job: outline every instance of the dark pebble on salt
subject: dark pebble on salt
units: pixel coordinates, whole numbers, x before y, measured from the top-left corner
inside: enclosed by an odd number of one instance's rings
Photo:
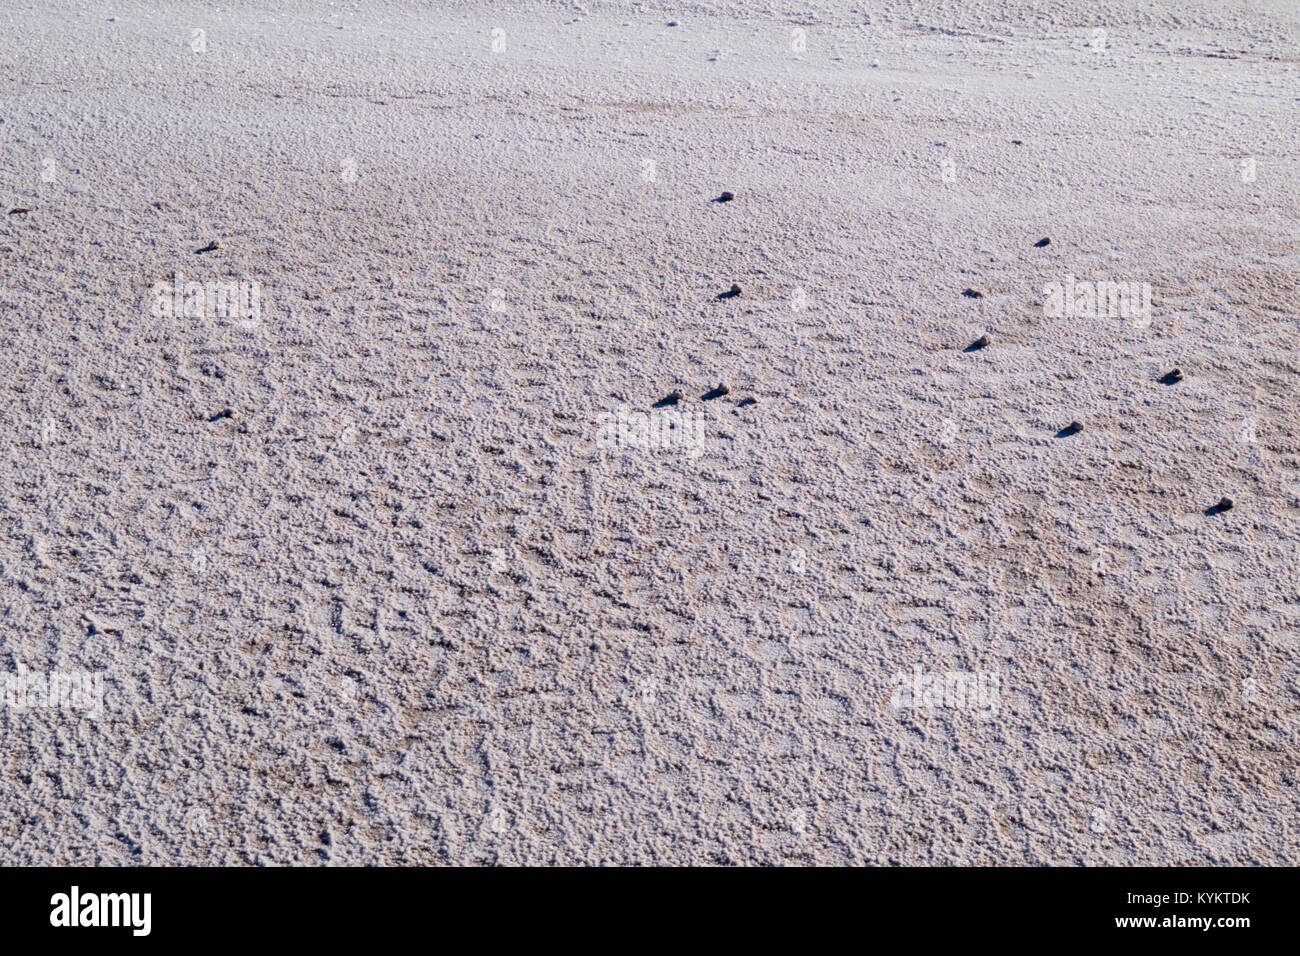
[[[983,335],[966,347],[965,352],[972,352],[980,350],[986,347],[991,343],[987,335]]]
[[[10,210],[9,215],[22,214],[26,214],[32,211],[30,208],[26,208],[18,207]]]
[[[1218,503],[1210,508],[1206,509],[1206,515],[1218,514],[1230,510],[1235,506],[1233,500],[1227,497],[1222,497]]]
[[[656,408],[675,406],[683,397],[682,392],[675,390],[661,399],[652,406]]]
[[[226,408],[210,416],[209,421],[214,422],[227,418],[233,417],[233,410],[229,408]]]
[[[196,249],[196,254],[200,254],[215,251],[219,248],[218,242],[215,239],[206,246],[197,250]]]
[[[1023,141],[1017,140],[1011,140],[1011,144],[1016,145],[1023,145]]]
[[[733,284],[728,292],[720,293],[716,298],[723,299],[730,298],[742,295],[741,287],[737,284]]]
[[[707,401],[722,397],[730,393],[730,389],[724,384],[719,384],[718,386],[702,395],[702,399]]]
[[[1175,368],[1160,378],[1159,381],[1163,384],[1168,385],[1172,385],[1182,381],[1184,376],[1180,369]]]
[[[753,397],[747,397],[738,402],[738,407],[745,407],[757,404],[758,400]]]
[[[1069,425],[1062,429],[1057,433],[1056,437],[1061,438],[1072,436],[1082,431],[1084,427],[1081,423],[1076,420],[1071,422]]]
[[[1049,237],[1044,237],[1034,244],[1035,247],[1040,248],[1050,245],[1051,241]]]
[[[723,203],[731,201],[735,198],[733,193],[729,191],[724,191],[719,195],[715,201]]]
[[[971,288],[968,288],[963,291],[962,295],[969,298],[982,298],[984,294]]]

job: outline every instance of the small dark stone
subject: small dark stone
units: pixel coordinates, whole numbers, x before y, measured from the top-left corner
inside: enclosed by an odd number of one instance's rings
[[[757,398],[751,397],[747,397],[738,402],[738,407],[745,407],[757,404],[758,402]]]
[[[669,21],[666,25],[669,27],[676,27],[679,25],[677,21]]]
[[[676,405],[683,397],[682,391],[675,390],[656,402],[652,407],[657,408],[668,407]]]
[[[201,254],[213,251],[219,250],[219,245],[217,241],[213,240],[206,246],[197,250],[196,249],[196,254]]]
[[[724,384],[719,384],[718,386],[702,395],[702,399],[707,401],[722,397],[730,393],[730,389]]]
[[[1044,237],[1034,244],[1035,247],[1040,248],[1050,245],[1051,241],[1049,237]]]
[[[966,347],[965,352],[972,352],[980,350],[986,347],[990,344],[990,340],[987,335],[983,335]]]
[[[1230,510],[1235,506],[1233,500],[1227,497],[1222,497],[1218,503],[1210,508],[1206,509],[1206,515],[1218,514]]]
[[[982,298],[984,294],[971,288],[968,288],[963,291],[962,295],[969,298]]]
[[[1011,140],[1011,144],[1016,145],[1023,145],[1023,141],[1017,140]]]
[[[1182,381],[1184,376],[1180,369],[1175,368],[1160,378],[1159,381],[1163,384],[1168,385],[1172,385]]]
[[[1082,431],[1084,427],[1081,423],[1076,420],[1071,422],[1069,425],[1062,429],[1057,433],[1056,437],[1061,438],[1072,436]]]
[[[211,422],[215,422],[225,418],[233,417],[233,410],[229,408],[226,408],[210,416],[209,421]]]
[[[30,208],[17,207],[10,210],[9,215],[22,214],[26,214],[32,211]]]
[[[735,198],[733,193],[729,191],[723,191],[715,201],[723,203],[731,201]]]
[[[733,284],[729,291],[719,294],[716,298],[723,299],[730,298],[742,295],[741,287],[737,284]]]

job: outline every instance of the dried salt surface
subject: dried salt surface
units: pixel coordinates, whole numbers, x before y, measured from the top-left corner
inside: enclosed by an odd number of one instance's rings
[[[1297,14],[1291,2],[1118,2],[825,4],[347,4],[58,3],[11,5],[0,16],[0,182],[13,215],[0,215],[0,310],[9,346],[0,352],[0,672],[102,674],[104,710],[0,706],[0,863],[1296,863],[1300,472],[1297,432]],[[1048,316],[1046,286],[1074,278],[1151,284],[1150,317]],[[153,285],[183,281],[256,281],[257,315],[155,315]],[[911,707],[897,674],[967,677]]]

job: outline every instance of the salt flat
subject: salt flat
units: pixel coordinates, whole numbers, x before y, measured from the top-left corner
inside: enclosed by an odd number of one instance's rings
[[[0,10],[0,309],[0,668],[12,693],[0,712],[0,863],[1296,864],[1300,501],[1297,8],[1279,2],[691,3],[54,3]],[[17,678],[96,674],[103,707],[37,706]],[[1107,302],[1098,281],[1149,292]]]

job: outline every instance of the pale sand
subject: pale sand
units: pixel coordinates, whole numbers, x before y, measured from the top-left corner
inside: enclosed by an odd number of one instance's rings
[[[85,3],[10,3],[0,15],[0,201],[32,212],[0,216],[4,348],[0,353],[0,673],[103,672],[104,714],[0,708],[0,863],[1297,863],[1298,532],[1300,521],[1297,22],[1293,2],[1042,2],[1031,16],[1012,3],[522,5]],[[263,321],[151,316],[151,285],[183,277],[260,281]],[[1044,316],[1044,286],[1069,276],[1151,283],[1152,322]],[[637,413],[676,389],[675,423],[703,423],[702,453],[603,446],[600,417],[625,403]],[[991,707],[895,708],[896,673],[991,674]]]

